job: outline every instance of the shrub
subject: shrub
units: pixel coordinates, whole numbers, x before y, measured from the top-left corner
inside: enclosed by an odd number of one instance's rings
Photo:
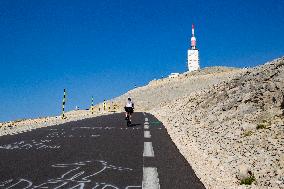
[[[257,129],[267,129],[266,125],[262,123],[260,124],[258,124],[256,128]]]
[[[15,123],[20,122],[25,120],[27,119],[22,118],[24,119],[17,119],[13,121]]]
[[[263,120],[262,121],[262,122],[258,124],[257,125],[256,129],[269,129],[270,124],[271,126],[271,121]]]
[[[253,132],[249,130],[249,131],[244,132],[243,136],[244,134],[245,138],[246,136],[250,136],[254,133]]]
[[[256,180],[254,176],[255,175],[252,175],[248,177],[241,180],[240,184],[243,185],[243,184],[246,185],[250,185]]]

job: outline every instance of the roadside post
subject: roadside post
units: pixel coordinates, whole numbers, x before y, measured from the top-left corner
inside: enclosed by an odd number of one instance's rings
[[[62,104],[62,119],[66,119],[66,117],[64,113],[65,109],[66,95],[66,89],[64,89],[64,92]]]
[[[91,104],[91,113],[94,114],[94,100],[92,95]]]
[[[114,102],[113,109],[115,113],[116,111],[116,104]]]
[[[106,101],[104,99],[103,106],[103,110],[106,111]]]

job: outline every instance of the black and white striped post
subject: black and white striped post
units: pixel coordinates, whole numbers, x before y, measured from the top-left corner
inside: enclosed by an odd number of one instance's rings
[[[91,112],[93,115],[94,111],[94,100],[92,95],[91,106]]]
[[[103,110],[106,111],[106,101],[104,99],[103,106]]]
[[[66,117],[64,113],[65,108],[66,96],[66,89],[64,89],[64,93],[62,105],[62,119],[65,119]]]
[[[114,104],[113,107],[114,112],[116,112],[116,104]]]

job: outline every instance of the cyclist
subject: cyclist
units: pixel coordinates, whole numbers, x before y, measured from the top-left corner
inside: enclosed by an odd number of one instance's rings
[[[131,114],[133,113],[134,109],[134,104],[131,100],[131,98],[128,98],[127,102],[126,103],[124,109],[125,107],[125,113],[126,111],[125,116],[125,120],[127,120],[129,118],[130,123],[131,121]]]

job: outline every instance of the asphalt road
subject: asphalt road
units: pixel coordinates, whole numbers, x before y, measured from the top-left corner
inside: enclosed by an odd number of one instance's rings
[[[153,115],[142,113],[134,113],[132,127],[126,127],[126,122],[122,114],[115,114],[98,117],[35,130],[15,135],[4,136],[0,137],[0,189],[33,189],[37,188],[60,189],[135,189],[141,188],[148,189],[201,189],[206,188],[199,180],[190,166],[184,158],[179,152],[167,133],[163,125]]]

